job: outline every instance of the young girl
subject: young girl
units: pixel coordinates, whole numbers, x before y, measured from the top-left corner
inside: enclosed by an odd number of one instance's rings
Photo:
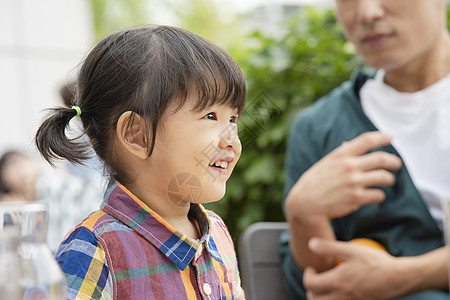
[[[226,183],[240,155],[241,147],[237,134],[236,120],[244,107],[246,94],[244,77],[238,65],[225,51],[196,34],[178,28],[166,26],[153,26],[132,29],[110,35],[93,48],[81,68],[78,80],[76,107],[53,109],[36,134],[36,144],[43,157],[51,163],[56,158],[64,158],[80,164],[86,157],[88,146],[66,136],[65,131],[72,117],[79,116],[93,147],[111,175],[111,181],[105,194],[101,209],[91,214],[68,234],[57,251],[56,257],[67,278],[67,299],[245,299],[241,286],[233,242],[225,225],[218,215],[204,209],[201,204],[221,199],[225,192]]]

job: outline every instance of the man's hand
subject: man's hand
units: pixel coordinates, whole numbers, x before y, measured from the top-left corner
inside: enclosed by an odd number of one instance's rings
[[[344,143],[319,161],[303,174],[294,186],[288,196],[287,202],[303,201],[308,205],[302,205],[303,210],[300,214],[318,214],[325,215],[330,219],[344,216],[354,211],[363,205],[378,203],[384,200],[385,196],[383,191],[373,187],[380,186],[392,186],[395,182],[395,176],[388,170],[397,170],[401,168],[402,162],[396,155],[381,151],[366,153],[373,149],[388,145],[393,137],[389,134],[377,132],[367,132],[348,142]]]
[[[334,261],[338,260],[342,261],[339,265],[325,272],[319,273],[312,267],[306,268],[303,279],[304,284],[309,300],[329,300],[334,299],[338,300],[375,299],[389,299],[403,293],[401,281],[405,279],[398,275],[403,273],[397,258],[393,257],[383,250],[378,249],[363,245],[346,242],[334,241],[312,238],[309,243],[310,250],[323,257],[331,257]]]

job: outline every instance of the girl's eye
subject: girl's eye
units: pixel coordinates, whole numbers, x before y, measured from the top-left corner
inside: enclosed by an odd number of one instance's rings
[[[230,119],[230,123],[237,123],[238,119],[238,117],[236,116],[232,116]]]
[[[206,114],[203,118],[211,120],[217,120],[217,118],[216,113],[212,112],[211,112],[207,114]]]

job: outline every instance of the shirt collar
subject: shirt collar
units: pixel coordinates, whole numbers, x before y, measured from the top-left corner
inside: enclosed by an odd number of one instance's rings
[[[170,259],[179,269],[184,270],[194,258],[196,253],[199,248],[204,248],[217,260],[222,263],[215,243],[211,235],[211,221],[206,210],[199,204],[192,204],[189,213],[192,218],[197,220],[201,235],[201,239],[197,240],[191,238],[178,231],[154,211],[134,195],[125,187],[116,181],[111,180],[105,194],[101,209],[120,221],[143,237],[156,247]],[[199,247],[203,243],[206,247]]]

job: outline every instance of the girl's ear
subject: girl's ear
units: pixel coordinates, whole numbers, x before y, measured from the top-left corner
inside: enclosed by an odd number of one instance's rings
[[[146,137],[144,133],[144,121],[142,117],[138,114],[131,111],[127,111],[122,114],[119,119],[117,123],[116,130],[117,137],[120,144],[131,154],[138,158],[143,159],[148,159]]]

